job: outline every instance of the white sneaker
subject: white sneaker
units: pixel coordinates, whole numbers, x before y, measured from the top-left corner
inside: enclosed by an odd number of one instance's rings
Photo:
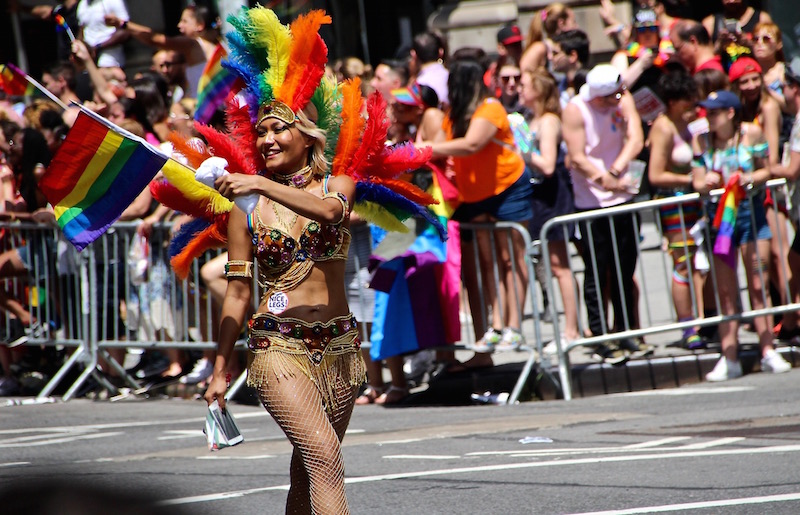
[[[761,360],[761,371],[768,373],[782,373],[787,372],[793,367],[778,353],[774,349],[770,349]]]
[[[502,330],[500,341],[496,345],[497,350],[519,350],[520,346],[524,344],[524,338],[520,332],[510,327],[507,327]]]
[[[542,351],[544,355],[553,357],[558,355],[558,348],[555,340],[551,340],[544,346]],[[569,340],[563,337],[560,340],[562,350],[567,348],[569,344]]]
[[[188,374],[180,378],[179,382],[182,384],[196,384],[201,382],[208,378],[213,373],[213,364],[206,358],[202,358],[196,362],[191,372]]]
[[[707,381],[712,382],[720,382],[741,377],[743,374],[739,361],[731,361],[723,356],[717,363],[712,371],[705,375]]]
[[[490,328],[478,342],[473,345],[472,350],[477,353],[493,353],[497,344],[501,341],[502,335],[500,331]]]

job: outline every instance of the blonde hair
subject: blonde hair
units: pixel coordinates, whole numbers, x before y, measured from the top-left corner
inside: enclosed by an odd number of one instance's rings
[[[571,10],[565,4],[558,2],[548,4],[545,8],[535,12],[529,26],[525,48],[529,48],[533,43],[543,41],[546,35],[550,37],[556,34],[558,27],[558,21],[565,20],[569,17]]]
[[[327,141],[327,132],[319,127],[312,121],[312,117],[316,117],[316,108],[310,103],[305,109],[296,113],[295,127],[304,135],[311,138],[315,141],[309,151],[309,164],[312,168],[314,174],[323,175],[327,173],[330,167],[330,163],[325,156],[325,149]]]
[[[53,111],[61,115],[61,110],[56,103],[48,99],[36,99],[23,111],[23,116],[26,126],[38,130],[42,130],[42,125],[40,119],[42,112],[47,111]]]

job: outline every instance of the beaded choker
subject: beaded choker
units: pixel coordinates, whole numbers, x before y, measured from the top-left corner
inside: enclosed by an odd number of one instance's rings
[[[284,184],[293,186],[297,188],[303,188],[311,181],[315,174],[313,172],[311,166],[306,166],[291,174],[285,174],[274,173],[273,179],[277,182]]]

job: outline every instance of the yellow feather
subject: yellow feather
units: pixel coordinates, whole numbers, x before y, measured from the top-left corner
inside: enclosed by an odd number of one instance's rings
[[[209,200],[213,214],[221,214],[232,211],[233,202],[223,196],[216,190],[195,180],[195,174],[193,170],[172,159],[168,159],[161,171],[164,175],[168,182],[181,191],[188,200],[195,201]]]
[[[364,201],[355,203],[354,210],[361,218],[382,228],[389,231],[405,233],[410,229],[383,207],[373,202]]]
[[[273,92],[277,92],[280,86],[284,81],[291,51],[292,41],[291,31],[288,26],[281,24],[279,19],[273,11],[259,5],[248,11],[253,33],[253,44],[266,50],[269,65],[269,69],[265,71],[267,83],[272,87]]]

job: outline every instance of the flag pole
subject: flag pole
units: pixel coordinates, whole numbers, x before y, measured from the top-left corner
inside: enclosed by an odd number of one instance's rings
[[[20,67],[24,69],[28,68],[27,56],[26,55],[22,39],[22,33],[20,25],[19,16],[17,12],[11,12],[11,22],[14,41],[17,52],[17,61]]]
[[[23,72],[26,80],[44,94],[51,100],[60,106],[63,110],[67,110],[68,106],[57,97],[40,83],[27,74]]]

